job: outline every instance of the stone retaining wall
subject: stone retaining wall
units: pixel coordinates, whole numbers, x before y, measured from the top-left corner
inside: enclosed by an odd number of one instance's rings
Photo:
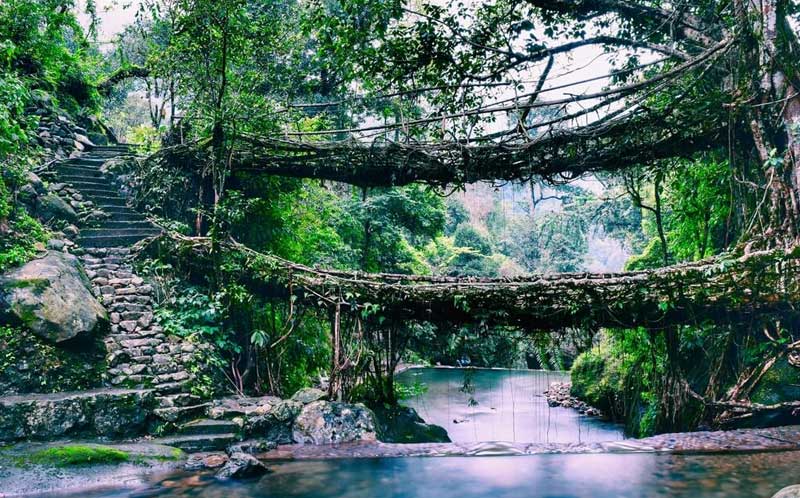
[[[153,392],[149,390],[101,389],[67,393],[45,394],[30,394],[4,397],[0,398],[0,441],[12,441],[22,439],[50,439],[68,436],[99,437],[121,438],[139,435],[146,430],[149,414],[155,403]]]

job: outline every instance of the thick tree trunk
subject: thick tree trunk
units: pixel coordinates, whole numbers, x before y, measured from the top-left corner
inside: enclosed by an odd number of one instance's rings
[[[763,235],[767,243],[787,246],[797,243],[800,219],[800,162],[800,97],[796,88],[797,74],[785,68],[791,67],[797,57],[794,53],[797,42],[794,32],[788,25],[778,0],[747,0],[747,11],[753,21],[752,30],[753,46],[758,48],[757,65],[760,69],[753,86],[758,94],[753,109],[750,127],[759,158],[764,165],[768,198],[768,229]],[[770,109],[776,109],[782,122],[776,127],[774,122],[775,114]]]

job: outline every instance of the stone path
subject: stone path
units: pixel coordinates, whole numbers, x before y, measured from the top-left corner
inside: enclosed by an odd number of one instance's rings
[[[63,161],[55,167],[58,181],[68,184],[108,216],[96,226],[81,228],[76,253],[81,259],[93,286],[93,292],[110,313],[111,333],[104,339],[107,349],[109,383],[116,387],[136,387],[153,388],[158,405],[154,413],[165,421],[174,422],[202,413],[207,405],[197,396],[190,394],[188,388],[193,376],[186,369],[193,360],[194,345],[167,337],[160,326],[154,321],[152,287],[135,274],[131,246],[144,239],[159,234],[160,230],[128,205],[111,178],[102,172],[101,167],[105,162],[128,152],[127,146],[106,146],[95,148],[79,157]]]
[[[119,145],[96,147],[79,157],[60,162],[56,168],[57,177],[60,182],[67,183],[80,192],[84,199],[92,202],[96,208],[106,213],[108,217],[95,226],[82,229],[77,243],[83,248],[100,247],[128,247],[143,239],[160,233],[159,229],[151,224],[145,217],[127,205],[126,199],[122,196],[110,177],[104,175],[100,168],[108,160],[129,152],[128,147]]]

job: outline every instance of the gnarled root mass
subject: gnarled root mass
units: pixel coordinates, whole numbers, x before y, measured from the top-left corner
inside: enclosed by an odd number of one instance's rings
[[[712,321],[751,321],[759,315],[796,318],[800,301],[800,247],[772,249],[736,257],[721,257],[654,270],[620,273],[572,273],[506,278],[459,278],[354,272],[312,268],[287,261],[273,255],[257,252],[233,241],[213,245],[236,260],[244,271],[238,276],[244,283],[278,295],[292,293],[308,303],[368,312],[390,319],[429,321],[437,323],[483,323],[489,325],[511,325],[534,331],[559,330],[571,327],[598,327],[662,329],[677,324],[696,324]],[[208,271],[214,261],[211,240],[207,238],[191,238],[172,234],[163,248],[175,258],[200,272]]]

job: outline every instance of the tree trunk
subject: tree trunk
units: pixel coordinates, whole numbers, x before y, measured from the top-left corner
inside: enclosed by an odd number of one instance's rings
[[[792,69],[786,72],[797,56],[797,40],[792,29],[787,25],[785,15],[777,0],[748,0],[746,10],[739,4],[740,12],[748,12],[752,21],[752,41],[758,52],[753,61],[760,69],[753,83],[757,104],[753,106],[750,128],[759,158],[764,165],[767,180],[766,187],[769,200],[768,213],[768,227],[763,236],[772,244],[788,246],[797,242],[800,213],[798,202],[800,191],[800,169],[797,164],[800,157],[800,96],[797,91],[797,76]],[[780,108],[781,126],[775,126],[771,121],[775,115],[762,109]]]

